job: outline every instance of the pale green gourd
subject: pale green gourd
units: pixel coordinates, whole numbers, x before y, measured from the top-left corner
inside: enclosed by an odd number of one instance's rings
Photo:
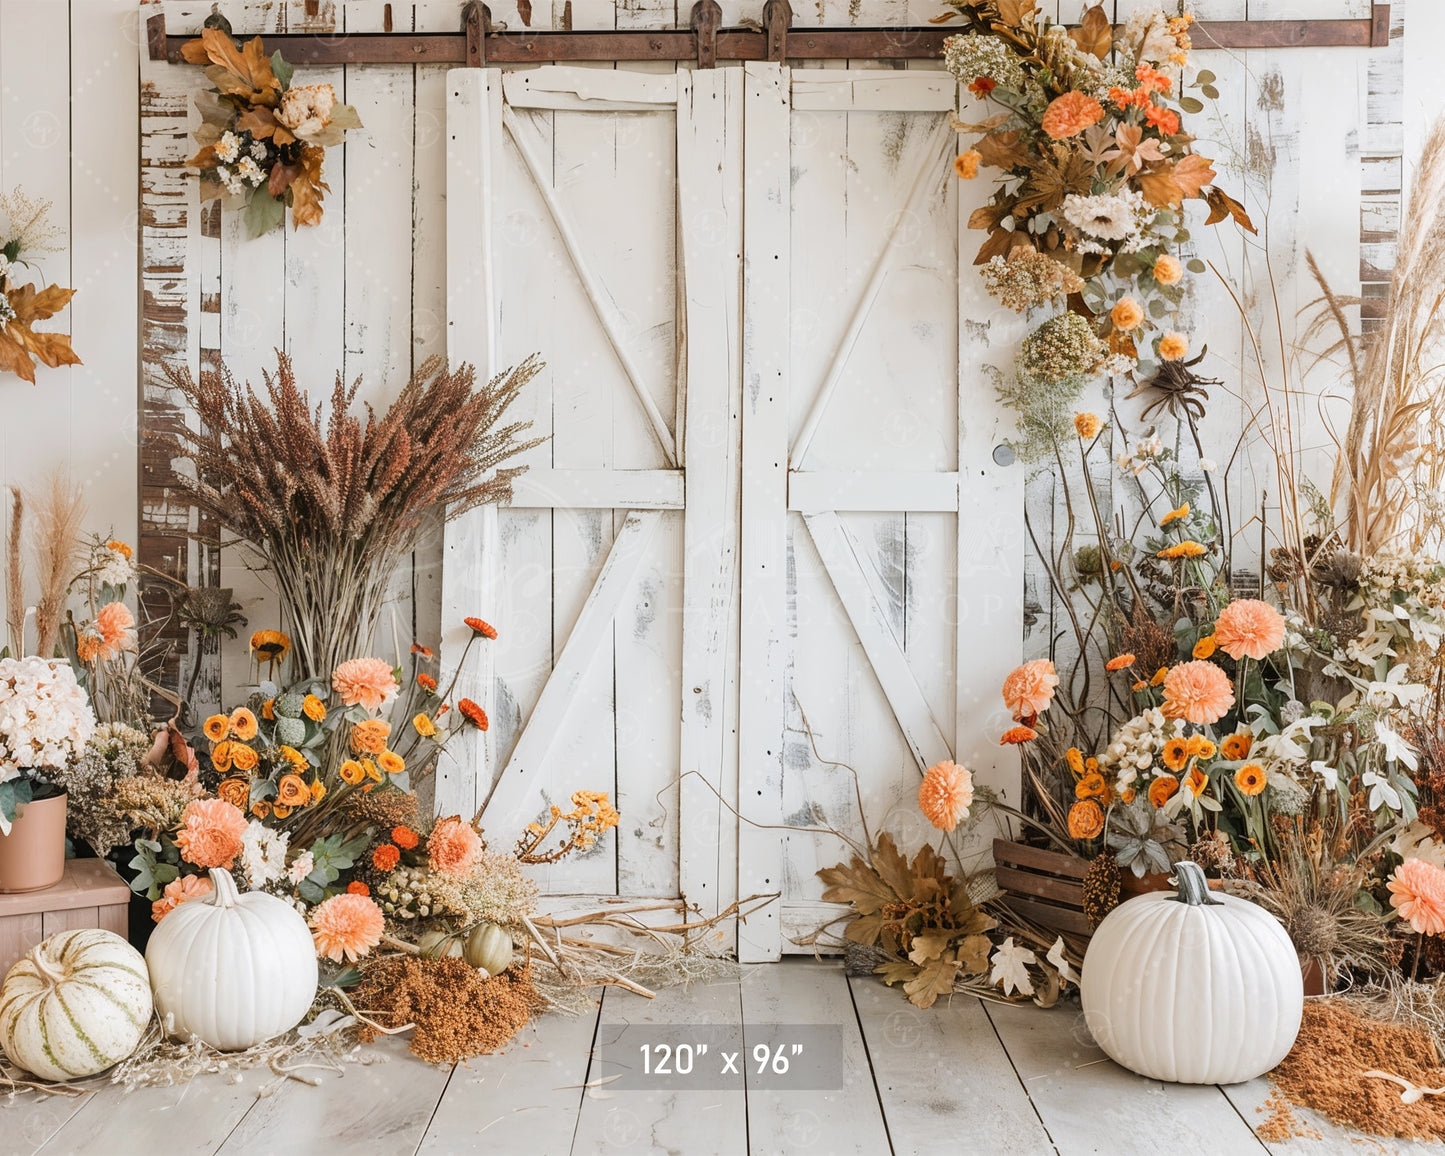
[[[512,964],[514,950],[511,936],[505,929],[494,923],[482,923],[473,929],[466,938],[465,957],[468,963],[492,976],[496,976]]]

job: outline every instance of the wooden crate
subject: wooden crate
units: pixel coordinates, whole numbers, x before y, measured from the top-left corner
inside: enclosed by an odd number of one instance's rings
[[[1083,912],[1083,880],[1090,863],[1081,857],[1003,839],[994,839],[994,854],[998,887],[1008,893],[1008,904],[1020,914],[1049,929],[1087,939],[1093,930]]]
[[[130,888],[103,859],[72,859],[67,860],[63,879],[52,887],[37,891],[0,895],[0,976],[40,941],[59,931],[81,928],[102,928],[126,937]]]

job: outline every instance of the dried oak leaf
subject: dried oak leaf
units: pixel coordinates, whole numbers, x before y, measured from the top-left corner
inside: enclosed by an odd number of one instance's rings
[[[912,876],[907,859],[897,848],[892,836],[886,832],[879,834],[876,848],[870,853],[871,866],[884,883],[900,898],[907,897],[911,890]]]
[[[33,328],[34,322],[48,319],[63,310],[77,291],[53,285],[37,293],[33,283],[7,291],[6,295],[14,314],[5,325],[0,325],[0,371],[12,371],[31,384],[35,383],[35,358],[51,367],[81,363],[81,359],[72,351],[70,335],[59,333],[38,333]]]
[[[1016,130],[989,133],[974,143],[973,147],[979,154],[983,165],[1008,171],[1018,166],[1029,164],[1030,159],[1027,153],[1020,145],[1020,133]]]
[[[1017,27],[1024,23],[1027,18],[1031,18],[1036,8],[1036,0],[996,0],[996,6],[999,20],[1008,25]]]
[[[1204,190],[1204,197],[1210,208],[1205,224],[1214,224],[1231,216],[1240,226],[1252,234],[1257,234],[1257,230],[1250,219],[1243,205],[1219,188],[1212,186]]]
[[[322,179],[322,167],[325,149],[315,146],[305,146],[296,164],[278,164],[272,170],[268,187],[275,198],[290,189],[293,227],[319,225],[323,215],[321,202],[329,187]]]
[[[909,958],[915,964],[923,966],[933,959],[941,958],[944,952],[949,949],[951,937],[948,933],[926,932],[914,936],[910,945]]]
[[[959,963],[949,952],[921,967],[915,977],[904,984],[904,990],[912,1004],[923,1009],[931,1007],[939,996],[950,993],[959,970]]]
[[[1209,159],[1192,153],[1171,166],[1141,173],[1135,178],[1141,192],[1151,204],[1160,207],[1180,204],[1183,199],[1200,196],[1200,189],[1209,184],[1216,175]]]
[[[1066,196],[1072,193],[1086,195],[1091,191],[1095,168],[1083,155],[1068,146],[1056,146],[1052,153],[1028,161],[1029,174],[1020,185],[1015,209],[1051,212],[1062,204]]]
[[[917,966],[911,963],[900,961],[891,961],[883,964],[874,969],[874,973],[880,976],[885,984],[891,986],[898,983],[905,983],[915,978],[919,970]]]
[[[270,58],[265,53],[262,38],[255,37],[239,50],[230,35],[217,28],[205,28],[199,40],[188,41],[181,49],[183,59],[192,64],[212,64],[206,70],[207,76],[221,93],[242,97],[251,103],[274,103],[279,100],[280,82],[274,75]]]
[[[886,905],[897,902],[899,897],[882,879],[874,869],[855,855],[848,864],[818,870],[818,876],[827,887],[822,896],[824,901],[851,904],[863,915],[874,915]]]
[[[1081,52],[1091,54],[1101,61],[1107,57],[1112,47],[1112,22],[1105,12],[1102,4],[1096,4],[1084,13],[1079,28],[1069,29],[1069,35]]]

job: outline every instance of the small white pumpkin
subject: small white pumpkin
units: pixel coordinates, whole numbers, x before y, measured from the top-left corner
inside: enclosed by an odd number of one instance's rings
[[[490,976],[496,976],[510,966],[513,960],[514,950],[511,936],[505,929],[494,923],[481,923],[467,935],[465,947],[465,958],[470,965],[484,971]]]
[[[146,954],[156,1006],[168,1031],[179,1039],[194,1036],[221,1050],[242,1050],[289,1030],[306,1014],[316,996],[318,971],[313,938],[303,917],[285,901],[262,892],[239,893],[228,870],[211,869],[212,895],[181,903],[164,917],[150,938]]]
[[[11,1061],[45,1080],[67,1080],[93,1075],[128,1057],[139,1043],[152,1017],[152,1001],[146,963],[142,955],[120,936],[102,929],[77,929],[54,934],[13,965],[0,988],[0,1045]]]
[[[1261,906],[1231,895],[1210,892],[1201,867],[1186,861],[1175,864],[1178,892],[1153,892],[1129,900],[1110,912],[1089,941],[1081,976],[1081,999],[1087,1025],[1101,1048],[1122,1066],[1149,1078],[1180,1083],[1231,1084],[1247,1081],[1273,1068],[1288,1054],[1298,1034],[1303,1010],[1303,978],[1297,953],[1280,923]]]
[[[421,935],[418,941],[418,948],[423,956],[432,959],[463,956],[463,943],[455,934],[441,930],[429,930]]]

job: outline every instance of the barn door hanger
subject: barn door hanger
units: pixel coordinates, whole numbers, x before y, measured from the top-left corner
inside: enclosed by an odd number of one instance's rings
[[[474,67],[510,63],[672,61],[712,68],[719,61],[757,61],[874,59],[879,60],[938,59],[945,39],[957,31],[956,27],[794,28],[788,0],[766,0],[759,20],[747,27],[721,28],[721,10],[716,0],[696,0],[686,29],[500,31],[492,25],[489,8],[478,0],[472,0],[464,7],[461,31],[449,33],[363,33],[332,36],[294,33],[266,36],[267,46],[281,49],[286,60],[299,66],[367,63],[468,65]],[[1383,47],[1389,40],[1390,4],[1376,3],[1370,16],[1355,19],[1200,21],[1189,30],[1195,48]],[[179,63],[181,46],[189,37],[168,37],[163,11],[146,20],[149,58]]]

